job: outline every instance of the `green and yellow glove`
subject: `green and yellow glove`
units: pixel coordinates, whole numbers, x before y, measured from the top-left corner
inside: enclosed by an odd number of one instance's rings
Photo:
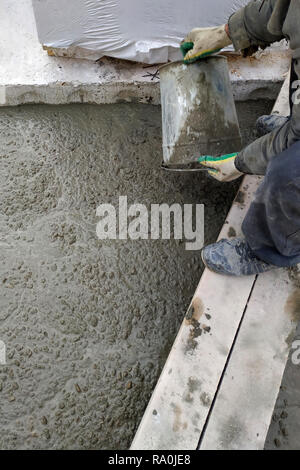
[[[232,43],[226,31],[226,25],[210,28],[195,28],[187,35],[181,44],[181,50],[184,56],[184,63],[189,64],[218,52],[225,47]]]
[[[236,168],[235,164],[235,160],[238,154],[233,152],[233,154],[229,154],[218,157],[208,156],[199,157],[198,162],[202,165],[209,168],[208,173],[213,177],[219,181],[224,182],[229,182],[234,180],[238,178],[243,174]]]

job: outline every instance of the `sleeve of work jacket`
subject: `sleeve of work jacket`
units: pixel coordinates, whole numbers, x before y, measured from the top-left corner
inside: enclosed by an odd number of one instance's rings
[[[254,45],[266,46],[285,37],[289,39],[291,48],[293,52],[293,62],[295,77],[300,80],[300,30],[297,25],[300,19],[300,2],[297,0],[257,0],[251,2],[244,8],[235,13],[229,20],[229,29],[232,40],[236,50],[240,50]],[[300,105],[295,99],[291,118],[286,124],[267,135],[255,141],[238,154],[236,161],[237,168],[245,173],[260,174],[264,174],[270,159],[279,154],[300,139]]]
[[[273,43],[282,39],[283,35],[282,30],[278,31],[270,32],[268,28],[268,24],[274,12],[274,8],[279,0],[254,0],[246,6],[232,15],[228,22],[230,37],[236,50],[244,50],[252,46],[257,46],[266,47]]]

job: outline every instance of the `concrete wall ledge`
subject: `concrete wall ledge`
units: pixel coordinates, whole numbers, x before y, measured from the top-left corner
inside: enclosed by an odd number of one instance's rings
[[[125,102],[160,104],[159,80],[155,74],[159,65],[150,66],[107,58],[94,62],[87,60],[51,57],[43,49],[38,40],[31,0],[2,0],[0,7],[1,52],[0,65],[0,106],[13,106],[32,103],[55,104],[87,103],[94,104],[107,104]],[[275,48],[259,53],[253,57],[245,59],[234,53],[228,53],[230,74],[236,101],[245,101],[251,99],[276,99],[289,68],[290,58],[289,51]]]

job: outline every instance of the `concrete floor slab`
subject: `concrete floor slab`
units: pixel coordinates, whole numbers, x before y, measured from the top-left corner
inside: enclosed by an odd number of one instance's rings
[[[198,174],[172,174],[162,171],[161,113],[158,106],[131,104],[93,106],[83,105],[61,106],[34,105],[0,109],[0,340],[6,342],[7,364],[0,366],[0,448],[5,449],[83,449],[128,448],[166,359],[202,272],[202,267],[198,252],[185,252],[183,244],[172,241],[99,241],[96,236],[96,207],[103,202],[117,204],[119,195],[128,195],[129,203],[195,203],[205,203],[205,240],[208,244],[216,239],[240,183],[223,184]],[[252,139],[255,119],[272,109],[272,102],[254,101],[249,103],[238,103],[237,109],[241,124],[244,143]]]
[[[118,206],[118,196],[128,195],[128,204],[137,203],[145,204],[204,203],[206,208],[206,241],[212,241],[216,238],[236,190],[236,184],[224,185],[210,181],[203,175],[174,175],[162,171],[160,109],[156,106],[120,104],[97,106],[84,105],[54,106],[39,105],[0,109],[0,340],[6,344],[7,365],[0,365],[0,449],[119,449],[128,448],[197,284],[202,269],[199,253],[185,251],[184,244],[177,240],[99,240],[96,235],[96,207],[104,202]],[[211,200],[211,192],[217,196]]]

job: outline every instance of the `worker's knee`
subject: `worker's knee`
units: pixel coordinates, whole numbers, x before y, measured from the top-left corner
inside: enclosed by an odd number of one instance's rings
[[[271,190],[277,192],[280,188],[284,188],[290,183],[295,180],[299,180],[300,176],[300,141],[299,141],[283,152],[275,157],[271,160],[267,170],[266,177]]]

